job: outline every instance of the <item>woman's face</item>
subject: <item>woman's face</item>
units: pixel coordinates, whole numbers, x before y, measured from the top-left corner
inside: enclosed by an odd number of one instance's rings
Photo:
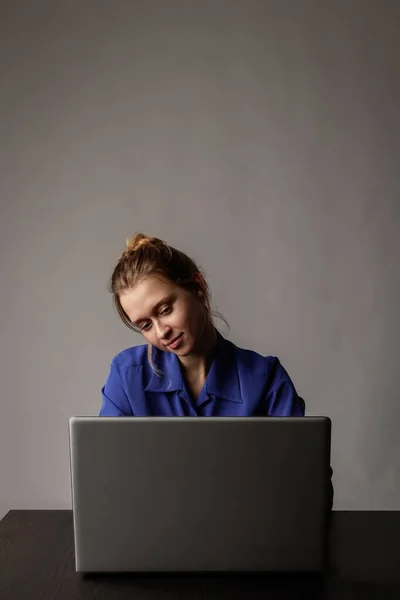
[[[139,328],[148,342],[163,351],[168,351],[182,357],[196,352],[206,328],[208,320],[206,309],[200,298],[193,293],[188,291],[157,276],[147,276],[142,279],[132,288],[124,292],[120,297],[121,306],[133,324]]]

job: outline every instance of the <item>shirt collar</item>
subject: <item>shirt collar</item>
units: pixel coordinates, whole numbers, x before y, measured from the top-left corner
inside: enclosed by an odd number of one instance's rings
[[[215,356],[208,374],[205,385],[207,394],[208,394],[233,402],[242,403],[236,360],[236,348],[234,344],[227,340],[217,331],[218,343]],[[169,392],[180,391],[185,387],[178,357],[172,353],[166,352],[153,348],[153,360],[155,364],[164,374],[160,377],[152,371],[148,383],[144,390],[146,392]]]

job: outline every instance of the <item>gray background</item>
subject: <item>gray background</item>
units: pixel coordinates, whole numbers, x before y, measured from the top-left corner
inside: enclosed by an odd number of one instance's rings
[[[113,355],[143,340],[123,327],[113,310],[106,286],[126,236],[140,230],[159,236],[196,258],[208,274],[214,303],[232,325],[229,338],[239,345],[280,357],[312,414],[328,414],[333,420],[332,460],[337,509],[400,509],[400,458],[398,369],[399,287],[400,2],[387,0],[367,1],[232,1],[25,1],[1,2],[0,26],[1,302],[0,516],[12,508],[70,508],[67,421],[71,415],[98,414],[101,390]]]

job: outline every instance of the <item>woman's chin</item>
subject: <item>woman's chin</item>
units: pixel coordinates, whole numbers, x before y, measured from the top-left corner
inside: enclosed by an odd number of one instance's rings
[[[180,357],[184,357],[189,355],[192,353],[193,349],[192,345],[189,341],[184,338],[180,344],[176,349],[172,350],[171,351],[175,354]]]

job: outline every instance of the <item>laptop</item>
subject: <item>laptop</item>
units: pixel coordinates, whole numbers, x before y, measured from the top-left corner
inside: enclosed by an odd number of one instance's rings
[[[331,439],[331,420],[326,417],[199,417],[72,417],[69,422],[70,452],[76,571],[85,573],[108,572],[224,572],[250,571],[279,573],[286,572],[319,572],[324,569],[326,557],[328,492]]]

